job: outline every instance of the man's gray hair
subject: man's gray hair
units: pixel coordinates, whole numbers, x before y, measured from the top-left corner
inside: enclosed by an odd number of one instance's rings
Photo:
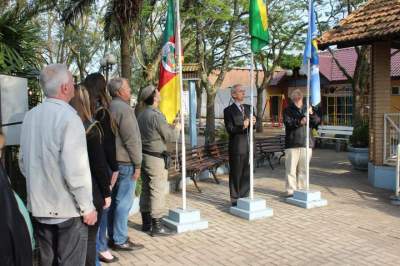
[[[56,96],[59,92],[62,85],[68,83],[69,81],[69,77],[70,73],[66,65],[62,64],[52,64],[47,66],[41,71],[39,79],[40,84],[43,91],[46,97],[52,97]]]
[[[293,101],[294,97],[299,96],[301,98],[305,97],[304,96],[303,92],[299,89],[294,89],[296,90],[293,90],[290,96],[290,100],[291,98]]]
[[[243,85],[241,84],[236,84],[232,86],[231,89],[231,94],[235,93],[237,89],[238,90],[239,88],[243,88]]]
[[[118,78],[114,78],[109,81],[107,87],[111,96],[116,98],[118,90],[123,86],[124,79],[125,80],[126,80],[125,78],[117,77]]]

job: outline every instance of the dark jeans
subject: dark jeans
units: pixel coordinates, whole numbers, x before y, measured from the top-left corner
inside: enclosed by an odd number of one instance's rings
[[[236,154],[229,154],[229,165],[230,169],[229,178],[229,182],[230,194],[231,202],[236,202],[239,198],[243,198],[248,197],[250,188],[250,176],[249,157],[248,153],[244,155]]]
[[[38,244],[40,252],[40,266],[54,266],[58,265],[63,266],[81,266],[85,265],[88,235],[88,228],[82,221],[82,217],[75,217],[77,218],[72,218],[62,223],[52,225],[39,223],[34,219],[34,225],[37,236]]]
[[[98,230],[102,215],[102,209],[97,209],[97,223],[91,226],[88,226],[88,239],[87,248],[86,261],[85,265],[88,266],[95,266],[96,264],[96,259],[97,255],[96,244]]]

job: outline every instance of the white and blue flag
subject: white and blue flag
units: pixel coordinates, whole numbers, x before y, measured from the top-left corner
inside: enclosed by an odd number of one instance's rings
[[[309,11],[309,20],[307,38],[304,52],[303,63],[304,66],[308,67],[308,64],[311,64],[310,67],[311,68],[310,83],[311,105],[314,106],[318,105],[321,101],[320,82],[319,67],[318,46],[316,38],[317,38],[318,34],[317,26],[316,21],[316,13],[315,13],[313,0],[308,0],[311,1]]]

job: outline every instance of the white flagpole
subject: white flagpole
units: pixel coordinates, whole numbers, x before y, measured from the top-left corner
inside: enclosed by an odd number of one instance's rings
[[[176,0],[176,7],[175,5],[176,11],[176,44],[177,44],[176,48],[178,51],[178,68],[180,96],[180,100],[181,104],[180,108],[181,130],[181,148],[182,156],[181,154],[182,172],[182,210],[186,210],[187,206],[186,201],[186,152],[185,143],[184,116],[184,112],[183,108],[185,105],[183,95],[183,90],[182,67],[182,51],[181,47],[180,24],[179,0]]]
[[[306,189],[309,190],[309,162],[308,158],[309,152],[309,141],[310,137],[309,122],[309,117],[310,97],[310,84],[311,64],[311,60],[308,60],[308,64],[307,71],[308,69],[307,86],[307,99],[306,103],[307,107],[306,109],[307,115],[306,114],[307,119],[306,130],[306,153],[305,151],[306,159]]]
[[[250,147],[249,152],[250,175],[250,199],[254,199],[254,173],[253,154],[253,133],[254,135],[252,122],[253,110],[254,110],[253,105],[254,107],[253,100],[253,89],[254,69],[254,56],[252,51],[251,56],[251,61],[250,82],[250,99],[251,103],[250,116],[250,139],[249,143]]]
[[[305,154],[306,158],[305,160],[306,168],[306,190],[309,190],[309,162],[308,158],[309,152],[309,141],[310,137],[309,122],[309,117],[310,97],[310,93],[311,73],[311,58],[307,58],[307,82],[306,113],[306,117],[307,121],[306,126],[306,150]],[[312,8],[312,0],[309,0],[309,31],[311,28],[311,22],[312,16],[311,12]]]

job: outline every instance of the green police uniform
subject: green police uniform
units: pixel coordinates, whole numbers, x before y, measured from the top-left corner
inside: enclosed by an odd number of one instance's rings
[[[148,106],[145,110],[141,112],[138,118],[138,124],[140,129],[142,141],[143,160],[142,165],[142,191],[140,199],[140,212],[150,212],[153,219],[154,218],[160,218],[164,215],[167,187],[168,172],[165,168],[164,159],[159,156],[162,152],[167,150],[166,143],[175,141],[177,137],[178,131],[168,125],[164,115],[158,110],[151,106]]]

